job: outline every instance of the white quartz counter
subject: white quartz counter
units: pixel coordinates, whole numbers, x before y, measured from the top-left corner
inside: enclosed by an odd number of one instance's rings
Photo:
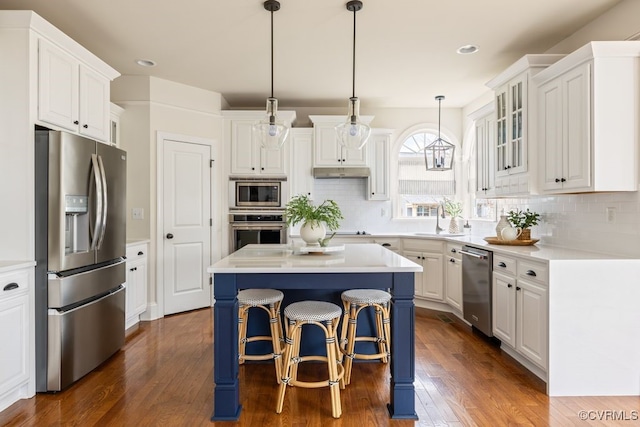
[[[298,248],[291,245],[268,244],[254,245],[248,245],[224,258],[206,270],[210,273],[364,273],[422,272],[421,266],[377,244],[369,243],[356,243],[344,245],[344,251],[334,252],[326,254],[302,254]]]
[[[0,273],[3,273],[21,269],[35,266],[37,262],[33,261],[0,261]]]

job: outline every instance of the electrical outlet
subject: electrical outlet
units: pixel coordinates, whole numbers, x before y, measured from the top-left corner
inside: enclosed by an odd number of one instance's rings
[[[144,218],[144,209],[142,208],[132,208],[132,219],[137,220],[143,220]]]
[[[609,223],[613,223],[615,222],[616,212],[616,208],[614,207],[607,207],[606,210],[606,222]]]

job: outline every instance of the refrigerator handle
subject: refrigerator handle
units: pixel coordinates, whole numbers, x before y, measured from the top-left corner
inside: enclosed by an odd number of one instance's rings
[[[97,249],[100,249],[104,240],[106,230],[107,222],[108,200],[108,191],[105,170],[102,158],[103,157],[98,155],[97,158],[99,164],[100,170],[100,175],[102,183],[102,218],[100,231],[99,236],[99,240],[97,244]]]
[[[96,249],[100,234],[100,229],[103,219],[102,220],[103,210],[103,194],[102,181],[97,157],[96,153],[91,155],[92,166],[92,170],[90,188],[95,186],[96,194],[96,201],[95,226],[90,220],[90,225],[91,241],[90,250],[94,250]]]

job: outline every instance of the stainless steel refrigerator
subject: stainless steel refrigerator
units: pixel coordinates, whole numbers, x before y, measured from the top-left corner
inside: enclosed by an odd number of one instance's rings
[[[36,257],[35,319],[36,323],[36,390],[40,392],[61,390],[94,369],[120,349],[124,342],[126,269],[125,265],[126,223],[125,189],[126,177],[126,153],[120,149],[72,134],[44,129],[35,129],[35,158],[36,196],[35,205],[36,227],[35,237]]]

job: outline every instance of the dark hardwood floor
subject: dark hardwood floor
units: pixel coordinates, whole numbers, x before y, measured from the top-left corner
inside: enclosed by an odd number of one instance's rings
[[[613,420],[620,416],[631,418],[640,411],[640,397],[596,397],[550,398],[544,394],[544,384],[506,355],[491,341],[473,331],[453,316],[422,309],[416,309],[416,403],[419,422],[389,420],[385,406],[388,400],[389,373],[387,366],[379,363],[357,363],[354,367],[351,385],[341,393],[343,415],[339,420],[332,419],[328,389],[288,389],[283,414],[275,414],[277,388],[271,363],[248,363],[240,368],[241,398],[244,406],[239,422],[211,422],[213,388],[212,367],[212,310],[204,309],[141,324],[128,332],[126,343],[122,350],[96,370],[63,392],[55,394],[38,394],[34,398],[20,401],[0,413],[0,426],[288,426],[497,426],[533,426],[640,425],[638,420]],[[590,421],[581,421],[579,411],[589,411]],[[312,371],[322,365],[308,367]],[[311,377],[315,372],[304,372]]]

